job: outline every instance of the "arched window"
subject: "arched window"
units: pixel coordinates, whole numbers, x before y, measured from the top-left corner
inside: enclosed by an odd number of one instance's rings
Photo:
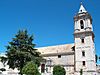
[[[80,25],[81,29],[84,29],[84,25],[83,20],[80,20]]]
[[[83,66],[85,66],[85,61],[83,61]]]

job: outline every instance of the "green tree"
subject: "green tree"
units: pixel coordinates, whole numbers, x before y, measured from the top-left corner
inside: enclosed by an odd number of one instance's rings
[[[0,68],[0,72],[1,70],[2,72],[7,70],[4,68]]]
[[[83,69],[80,70],[80,75],[83,75]]]
[[[38,68],[36,64],[33,63],[35,62],[30,61],[32,62],[29,62],[23,67],[22,72],[23,74],[28,75],[41,75],[38,70]]]
[[[32,61],[39,66],[40,64],[41,59],[42,61],[42,56],[41,58],[39,51],[38,53],[37,49],[34,49],[35,45],[36,44],[33,44],[32,40],[33,42],[33,36],[32,35],[30,36],[27,32],[27,30],[19,30],[18,32],[12,40],[11,43],[10,41],[8,47],[7,45],[6,58],[7,64],[8,64],[10,68],[14,69],[15,68],[19,68],[17,69],[21,72],[19,73],[22,74],[21,71],[24,66],[27,62]],[[5,58],[3,58],[2,61],[5,62]]]
[[[53,71],[53,75],[66,75],[66,71],[65,71],[64,67],[60,66],[61,65],[56,65],[55,67],[54,65]]]

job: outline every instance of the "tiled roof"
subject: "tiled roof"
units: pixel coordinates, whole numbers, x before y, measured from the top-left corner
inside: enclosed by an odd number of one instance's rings
[[[65,44],[63,45],[59,45],[53,46],[43,47],[37,48],[40,53],[42,54],[46,54],[59,53],[72,52],[73,52],[72,50],[72,46],[73,48],[74,44]]]

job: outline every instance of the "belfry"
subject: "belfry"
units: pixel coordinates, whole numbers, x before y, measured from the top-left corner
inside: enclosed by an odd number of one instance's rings
[[[81,71],[79,70],[82,69],[84,73],[84,75],[94,75],[95,71],[96,73],[96,68],[95,53],[94,38],[94,34],[92,24],[92,18],[91,16],[86,10],[83,6],[81,3],[81,5],[79,11],[74,17],[74,24],[75,22],[74,31],[74,39],[75,53],[75,71],[77,72]]]

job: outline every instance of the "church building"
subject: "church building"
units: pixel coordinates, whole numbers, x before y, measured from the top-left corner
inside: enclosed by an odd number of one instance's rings
[[[41,57],[42,55],[44,59],[42,63],[41,61],[41,66],[39,68],[40,71],[43,75],[48,74],[48,75],[50,74],[52,75],[53,69],[54,66],[56,65],[60,65],[64,67],[66,71],[66,75],[80,75],[80,71],[83,70],[83,75],[97,75],[96,72],[96,68],[95,51],[94,35],[92,23],[92,18],[91,16],[86,10],[81,3],[79,11],[74,17],[74,26],[73,24],[74,30],[74,43],[70,44],[59,45],[53,46],[44,47],[38,48],[38,50],[41,54]]]
[[[74,36],[74,43],[68,44],[59,45],[53,46],[43,47],[37,48],[39,52],[40,52],[42,57],[44,58],[40,65],[39,70],[42,75],[53,75],[53,68],[55,65],[59,65],[63,66],[66,72],[66,75],[80,75],[80,71],[84,72],[83,73],[83,75],[100,75],[100,65],[96,65],[96,61],[95,56],[96,55],[95,50],[94,35],[92,23],[92,18],[91,16],[86,10],[83,6],[81,2],[81,4],[79,10],[77,13],[74,17],[74,26],[73,24],[74,30],[73,34]],[[8,68],[10,67],[7,65],[4,66],[3,63],[0,62],[0,68],[4,68],[7,70],[1,73],[7,75],[18,75],[19,72],[16,67],[14,70]],[[5,54],[2,54],[2,56],[5,56]]]

